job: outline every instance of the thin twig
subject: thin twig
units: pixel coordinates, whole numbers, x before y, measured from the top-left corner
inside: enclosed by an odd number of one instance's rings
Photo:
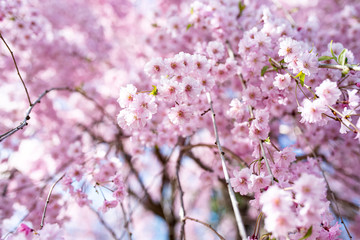
[[[17,71],[17,73],[22,83],[26,93],[29,104],[29,106],[32,106],[32,102],[31,102],[29,94],[27,88],[23,79],[21,75],[17,64],[13,53],[12,51],[0,32],[0,38],[4,43],[9,51],[12,57],[15,67]]]
[[[321,167],[319,162],[319,167],[322,173],[324,179],[326,183],[327,187],[330,192],[330,194],[333,200],[332,203],[334,203],[337,213],[340,218],[341,222],[343,225],[348,235],[350,240],[352,239],[352,238],[351,234],[346,225],[344,221],[340,212],[340,210],[338,206],[337,201],[335,197],[335,195],[330,186],[326,176],[325,175],[324,171]]]
[[[263,143],[261,139],[259,139],[259,143],[261,148],[261,150],[267,169],[269,174],[271,175],[272,179],[272,184],[275,178],[272,172],[267,158],[265,152],[263,145]],[[252,106],[248,105],[248,107],[250,114],[251,118],[254,119],[254,115],[253,111]],[[240,75],[242,86],[245,90],[246,88],[245,81],[242,75],[240,73]]]
[[[210,93],[206,93],[209,105],[212,113],[211,115],[216,139],[216,143],[218,147],[220,157],[222,162],[222,166],[225,178],[225,179],[230,197],[236,220],[238,229],[241,237],[243,240],[247,239],[247,237],[244,225],[241,216],[238,206],[234,191],[233,190],[230,184],[230,180],[228,171],[227,169],[223,150],[221,146],[219,137],[216,123],[215,118],[215,113],[213,107]]]
[[[30,118],[30,114],[35,106],[39,103],[40,103],[40,100],[50,92],[53,91],[57,90],[58,91],[64,91],[64,90],[68,91],[72,91],[74,90],[68,87],[56,87],[44,91],[36,100],[27,110],[23,121],[16,127],[1,135],[0,138],[0,142],[2,141],[13,134],[22,129],[29,124],[27,122]]]
[[[290,22],[293,27],[296,27],[296,23],[292,16],[290,14],[281,4],[278,0],[272,0],[275,5],[283,11],[284,15],[285,15],[287,20]]]
[[[113,229],[107,224],[99,212],[92,207],[90,205],[89,207],[97,216],[100,222],[111,235],[114,238],[112,239],[118,240],[117,236]]]
[[[128,234],[129,238],[129,240],[133,239],[132,238],[132,232],[131,232],[129,227],[129,223],[125,209],[121,201],[120,204],[123,214],[125,223],[124,221],[124,227],[126,230]]]
[[[259,141],[262,154],[265,161],[266,166],[269,173],[272,177],[272,183],[274,182],[274,178],[275,178],[270,167],[268,160],[266,156],[265,150],[263,145],[263,141],[261,140]]]
[[[197,144],[183,146],[181,149],[184,151],[187,151],[193,148],[200,147],[217,148],[217,146],[216,145],[201,143]],[[231,157],[235,158],[237,160],[247,167],[249,167],[249,166],[245,161],[245,160],[240,157],[232,151],[229,149],[225,147],[222,147],[224,151],[225,152],[231,155]]]
[[[226,239],[221,235],[209,224],[200,220],[190,217],[187,216],[183,219],[186,220],[190,220],[201,224],[212,230],[219,238],[219,239],[224,240]]]
[[[321,68],[334,69],[340,70],[344,71],[342,70],[347,70],[360,71],[360,66],[352,66],[347,64],[347,65],[328,64],[321,64],[317,67]]]
[[[43,228],[44,224],[45,217],[48,204],[49,204],[51,195],[54,188],[57,183],[60,182],[65,175],[65,172],[51,187],[49,192],[47,198],[44,208],[43,212],[40,226],[40,231]]]

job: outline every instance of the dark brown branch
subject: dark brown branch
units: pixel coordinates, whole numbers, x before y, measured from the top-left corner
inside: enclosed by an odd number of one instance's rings
[[[17,64],[13,53],[12,51],[0,32],[0,38],[4,43],[9,51],[12,57],[17,73],[22,83],[25,90],[26,94],[29,104],[29,106],[32,106],[32,102],[31,102],[29,94],[27,88],[23,79],[21,75]]]

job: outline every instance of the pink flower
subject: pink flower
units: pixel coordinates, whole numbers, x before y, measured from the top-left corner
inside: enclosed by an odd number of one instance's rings
[[[127,195],[127,193],[125,187],[125,186],[121,187],[118,187],[116,191],[114,191],[113,196],[119,201],[123,201]]]
[[[262,210],[266,215],[278,214],[282,212],[291,212],[291,206],[293,205],[292,200],[292,196],[290,192],[282,190],[278,186],[274,185],[270,187],[269,186],[268,190],[263,193],[262,194],[260,198],[260,203],[263,205]]]
[[[117,118],[117,121],[120,127],[125,128],[129,127],[132,129],[139,129],[145,126],[146,122],[146,119],[140,117],[142,116],[134,109],[127,108],[122,110],[121,110]]]
[[[305,122],[312,123],[320,122],[322,120],[322,114],[327,112],[327,108],[325,104],[321,99],[317,99],[313,101],[313,102],[307,99],[304,99],[303,103],[303,107],[298,107],[298,111],[301,112],[302,119],[299,121],[303,123]]]
[[[120,95],[117,101],[118,101],[119,105],[123,108],[128,107],[132,101],[133,101],[135,96],[137,92],[137,88],[135,86],[131,84],[127,84],[126,87],[121,87],[120,91]]]
[[[351,91],[347,90],[349,98],[348,97],[349,107],[354,110],[358,105],[359,107],[360,102],[360,98],[357,94],[358,90],[355,89]]]
[[[240,123],[235,122],[234,127],[231,131],[231,133],[241,138],[242,136],[243,138],[248,136],[249,134],[249,126],[248,122],[244,122]]]
[[[327,79],[321,83],[315,90],[316,90],[316,94],[324,103],[328,105],[332,105],[336,103],[341,94],[341,92],[337,86],[337,84],[336,83],[331,81],[328,79]]]
[[[343,117],[341,119],[341,124],[340,133],[343,134],[347,133],[350,129],[349,130],[351,123],[352,119],[351,118],[351,114],[355,114],[355,111],[350,109],[348,109],[345,107],[342,113]]]
[[[249,137],[253,140],[263,140],[267,138],[270,130],[269,126],[260,128],[258,127],[253,123],[252,123],[249,130]]]
[[[219,60],[223,58],[224,56],[225,50],[224,46],[221,42],[217,41],[212,41],[210,42],[209,42],[207,47],[206,50],[208,54],[209,57],[215,59],[215,60]]]
[[[253,126],[259,129],[265,129],[269,127],[269,112],[267,110],[261,109],[256,109],[258,110],[254,110],[254,114],[255,120],[252,121]]]
[[[206,57],[198,54],[192,56],[192,61],[191,63],[193,64],[192,68],[194,72],[195,72],[197,76],[201,76],[205,75],[209,72],[210,68],[210,66],[209,62]]]
[[[261,99],[261,92],[260,88],[250,85],[243,91],[243,95],[242,98],[245,103],[252,106],[256,105],[257,101]]]
[[[307,173],[303,173],[300,178],[296,180],[293,186],[293,189],[296,195],[295,199],[301,203],[308,202],[315,202],[319,201],[324,198],[325,198],[326,194],[326,185],[324,180],[313,175]]]
[[[180,85],[181,92],[185,99],[192,101],[193,100],[199,95],[202,89],[202,88],[198,81],[191,77],[184,77],[181,84]]]
[[[235,192],[239,192],[241,195],[245,195],[249,193],[249,186],[251,182],[250,181],[251,170],[248,168],[244,168],[239,171],[234,170],[233,172],[234,176],[233,178],[230,178],[230,183],[232,187],[233,187]]]
[[[239,117],[241,119],[243,118],[247,111],[247,106],[243,103],[238,100],[240,99],[234,98],[230,103],[230,109],[226,112],[229,117],[234,118],[239,121]]]
[[[172,78],[170,79],[161,79],[161,83],[158,88],[158,96],[167,101],[172,101],[174,102],[177,98],[177,97],[181,92],[182,91],[179,83]]]
[[[273,83],[274,86],[281,90],[285,89],[286,88],[290,85],[291,81],[291,76],[288,74],[277,74],[276,78],[275,76],[275,81]]]
[[[307,52],[307,51],[302,54],[301,53],[300,59],[302,62],[302,68],[300,69],[305,75],[310,76],[310,75],[318,72],[318,62],[316,54],[313,52]]]
[[[264,172],[261,172],[260,175],[258,175],[252,174],[250,177],[251,183],[251,187],[250,187],[253,192],[260,192],[260,190],[270,185],[271,181],[271,177],[269,176],[265,176]]]
[[[274,160],[276,164],[282,167],[287,168],[291,165],[289,164],[297,159],[295,157],[296,155],[294,151],[293,148],[289,147],[287,147],[282,150],[282,151],[274,153]]]
[[[145,73],[149,76],[153,77],[154,78],[159,78],[162,76],[166,75],[166,68],[164,62],[162,58],[158,57],[159,58],[153,58],[152,60],[145,64],[144,69]]]
[[[171,108],[169,114],[168,112],[168,116],[170,120],[173,124],[178,125],[183,124],[190,120],[190,119],[192,115],[189,106],[183,104],[181,105],[176,105],[176,106]]]
[[[279,56],[284,56],[285,58],[285,62],[287,62],[288,63],[292,61],[295,56],[299,54],[300,48],[300,46],[298,42],[290,38],[286,38],[280,41],[280,46],[279,53],[278,51]]]
[[[134,100],[130,105],[129,107],[135,110],[140,117],[140,118],[144,119],[149,120],[153,117],[151,116],[157,112],[157,105],[155,102],[155,96],[143,93],[142,94],[138,94]]]
[[[260,198],[260,202],[263,206],[262,207],[262,211],[266,214],[265,222],[265,226],[266,230],[271,231],[275,237],[282,237],[287,236],[288,232],[295,230],[296,226],[296,221],[293,221],[296,219],[295,214],[290,207],[293,205],[292,200],[292,196],[290,192],[282,190],[278,186],[274,185],[270,187],[263,193]]]
[[[167,70],[168,75],[172,76],[173,75],[180,75],[183,71],[185,67],[184,63],[184,59],[180,56],[179,55],[175,55],[173,58],[169,58],[165,60],[165,66]]]
[[[33,233],[33,229],[32,229],[25,224],[23,223],[18,227],[17,231],[20,232],[22,232],[26,235],[24,236],[29,236],[32,231]]]
[[[297,218],[296,217],[294,213],[290,211],[291,212],[284,212],[277,214],[273,214],[275,213],[268,215],[265,219],[265,229],[270,232],[271,232],[273,236],[277,238],[284,237],[288,236],[288,233],[293,231],[296,230],[296,221],[293,221]]]
[[[98,209],[104,213],[106,212],[111,208],[115,208],[117,206],[118,202],[118,201],[115,200],[111,201],[104,200],[104,202],[102,206],[103,207],[101,207]]]

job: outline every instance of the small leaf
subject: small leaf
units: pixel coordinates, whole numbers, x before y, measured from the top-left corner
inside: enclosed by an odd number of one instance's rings
[[[332,44],[333,40],[331,40],[330,45],[330,50],[332,55],[337,62],[337,60],[336,55],[334,53],[332,48]]]
[[[150,95],[152,95],[156,96],[158,93],[157,87],[154,85],[152,85],[153,89],[150,93]]]
[[[322,56],[318,58],[318,61],[324,61],[334,59],[334,57],[328,56]]]
[[[237,18],[241,17],[242,13],[246,7],[246,5],[241,1],[240,0],[238,5],[239,11],[239,15],[238,13]]]
[[[342,72],[342,77],[346,76],[348,74],[350,70],[348,67],[346,67],[342,70],[341,74]]]
[[[264,76],[266,72],[269,67],[270,66],[264,66],[261,70],[261,76]]]
[[[194,25],[190,23],[189,23],[186,28],[186,30],[188,30]]]
[[[304,240],[308,238],[312,235],[312,225],[307,231],[305,235],[301,238],[298,240]]]
[[[301,86],[304,86],[305,79],[305,75],[301,70],[295,77],[295,78],[299,78]]]
[[[270,143],[270,137],[268,137],[263,141],[266,143]]]
[[[345,65],[346,53],[347,49],[343,49],[338,58],[338,63],[343,66]]]
[[[194,13],[194,9],[192,8],[191,7],[190,14],[193,14]]]

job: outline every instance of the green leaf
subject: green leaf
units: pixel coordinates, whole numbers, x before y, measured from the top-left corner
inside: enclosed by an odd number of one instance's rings
[[[299,78],[301,86],[303,87],[304,85],[305,79],[305,75],[301,70],[295,77],[295,78]]]
[[[346,76],[348,74],[350,70],[348,67],[346,67],[342,70],[341,74],[342,72],[342,77]]]
[[[194,9],[192,8],[191,7],[190,14],[193,14],[194,13]]]
[[[334,59],[334,57],[328,56],[322,56],[318,58],[318,61],[324,61]]]
[[[270,143],[270,137],[268,137],[263,141],[266,143]]]
[[[312,225],[307,231],[305,235],[301,238],[298,240],[304,240],[308,238],[312,235]]]
[[[330,50],[332,55],[337,62],[337,58],[333,51],[332,46],[333,39],[332,41],[331,39],[330,46]]]
[[[188,30],[194,25],[190,23],[189,23],[186,28],[186,30]]]
[[[343,66],[345,65],[346,53],[347,49],[343,49],[338,58],[338,63]]]
[[[157,87],[154,85],[152,85],[153,89],[150,93],[150,95],[152,95],[156,96],[158,93]]]
[[[261,76],[264,76],[266,72],[269,67],[270,66],[264,66],[261,70]]]
[[[242,13],[246,7],[246,5],[241,1],[239,1],[238,5],[239,11],[239,15],[238,13],[237,18],[241,17]]]

